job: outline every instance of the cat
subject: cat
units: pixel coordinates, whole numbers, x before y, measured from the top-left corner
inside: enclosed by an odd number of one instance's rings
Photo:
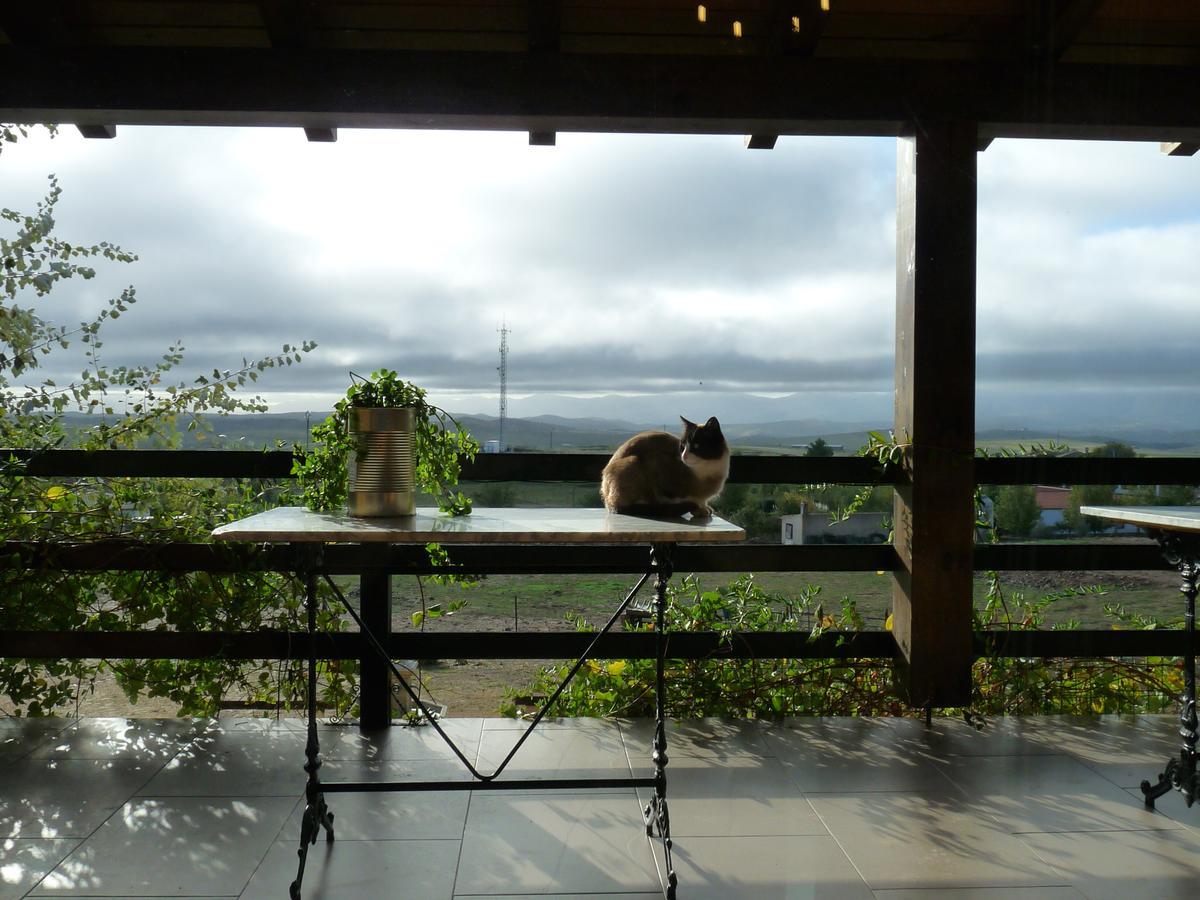
[[[679,437],[663,432],[643,432],[629,439],[617,449],[603,470],[600,491],[606,508],[611,512],[646,515],[681,516],[688,514],[697,519],[711,518],[713,512],[708,503],[720,493],[728,476],[730,452],[718,421],[714,416],[701,426],[681,416],[683,431]]]

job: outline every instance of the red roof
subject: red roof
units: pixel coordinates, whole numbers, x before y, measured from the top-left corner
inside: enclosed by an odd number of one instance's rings
[[[1038,485],[1035,489],[1036,502],[1039,509],[1045,510],[1054,509],[1065,509],[1068,504],[1069,488],[1061,487]]]

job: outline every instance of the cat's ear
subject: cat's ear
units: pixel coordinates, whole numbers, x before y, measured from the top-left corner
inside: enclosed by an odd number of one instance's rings
[[[681,415],[680,419],[685,429],[694,429],[698,427],[696,423],[692,422]]]
[[[720,429],[720,425],[716,417],[710,417],[705,424],[705,428],[714,428],[718,430]]]

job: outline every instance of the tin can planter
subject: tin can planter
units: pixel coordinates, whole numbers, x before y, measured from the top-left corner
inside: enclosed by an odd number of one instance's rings
[[[348,511],[350,515],[367,517],[410,516],[415,515],[415,414],[412,408],[350,408],[347,425],[351,446],[348,461]]]

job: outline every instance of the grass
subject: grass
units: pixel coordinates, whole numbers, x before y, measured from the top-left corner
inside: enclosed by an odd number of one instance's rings
[[[425,584],[428,604],[467,601],[459,616],[554,620],[565,622],[576,612],[593,621],[612,611],[637,577],[631,576],[588,575],[490,575],[471,588]],[[820,586],[818,598],[829,612],[838,610],[844,597],[855,601],[869,628],[880,629],[892,605],[892,579],[872,572],[809,572],[801,573],[758,573],[754,580],[768,593],[794,597],[808,586]],[[1147,586],[1108,586],[1105,593],[1065,598],[1052,604],[1046,611],[1048,625],[1074,621],[1087,630],[1111,628],[1114,621],[1105,615],[1104,604],[1122,604],[1128,611],[1151,615],[1168,622],[1179,621],[1183,611],[1178,590],[1169,585]],[[1038,573],[1049,577],[1044,585],[1019,586],[1018,573],[1002,584],[1011,600],[1020,592],[1029,600],[1066,588],[1099,584],[1091,573]],[[414,579],[396,578],[393,589],[395,612],[402,616],[421,608],[419,593]],[[702,573],[697,576],[704,587],[715,587],[737,578],[736,573]],[[974,603],[981,607],[988,585],[984,573],[978,573],[974,585]]]

